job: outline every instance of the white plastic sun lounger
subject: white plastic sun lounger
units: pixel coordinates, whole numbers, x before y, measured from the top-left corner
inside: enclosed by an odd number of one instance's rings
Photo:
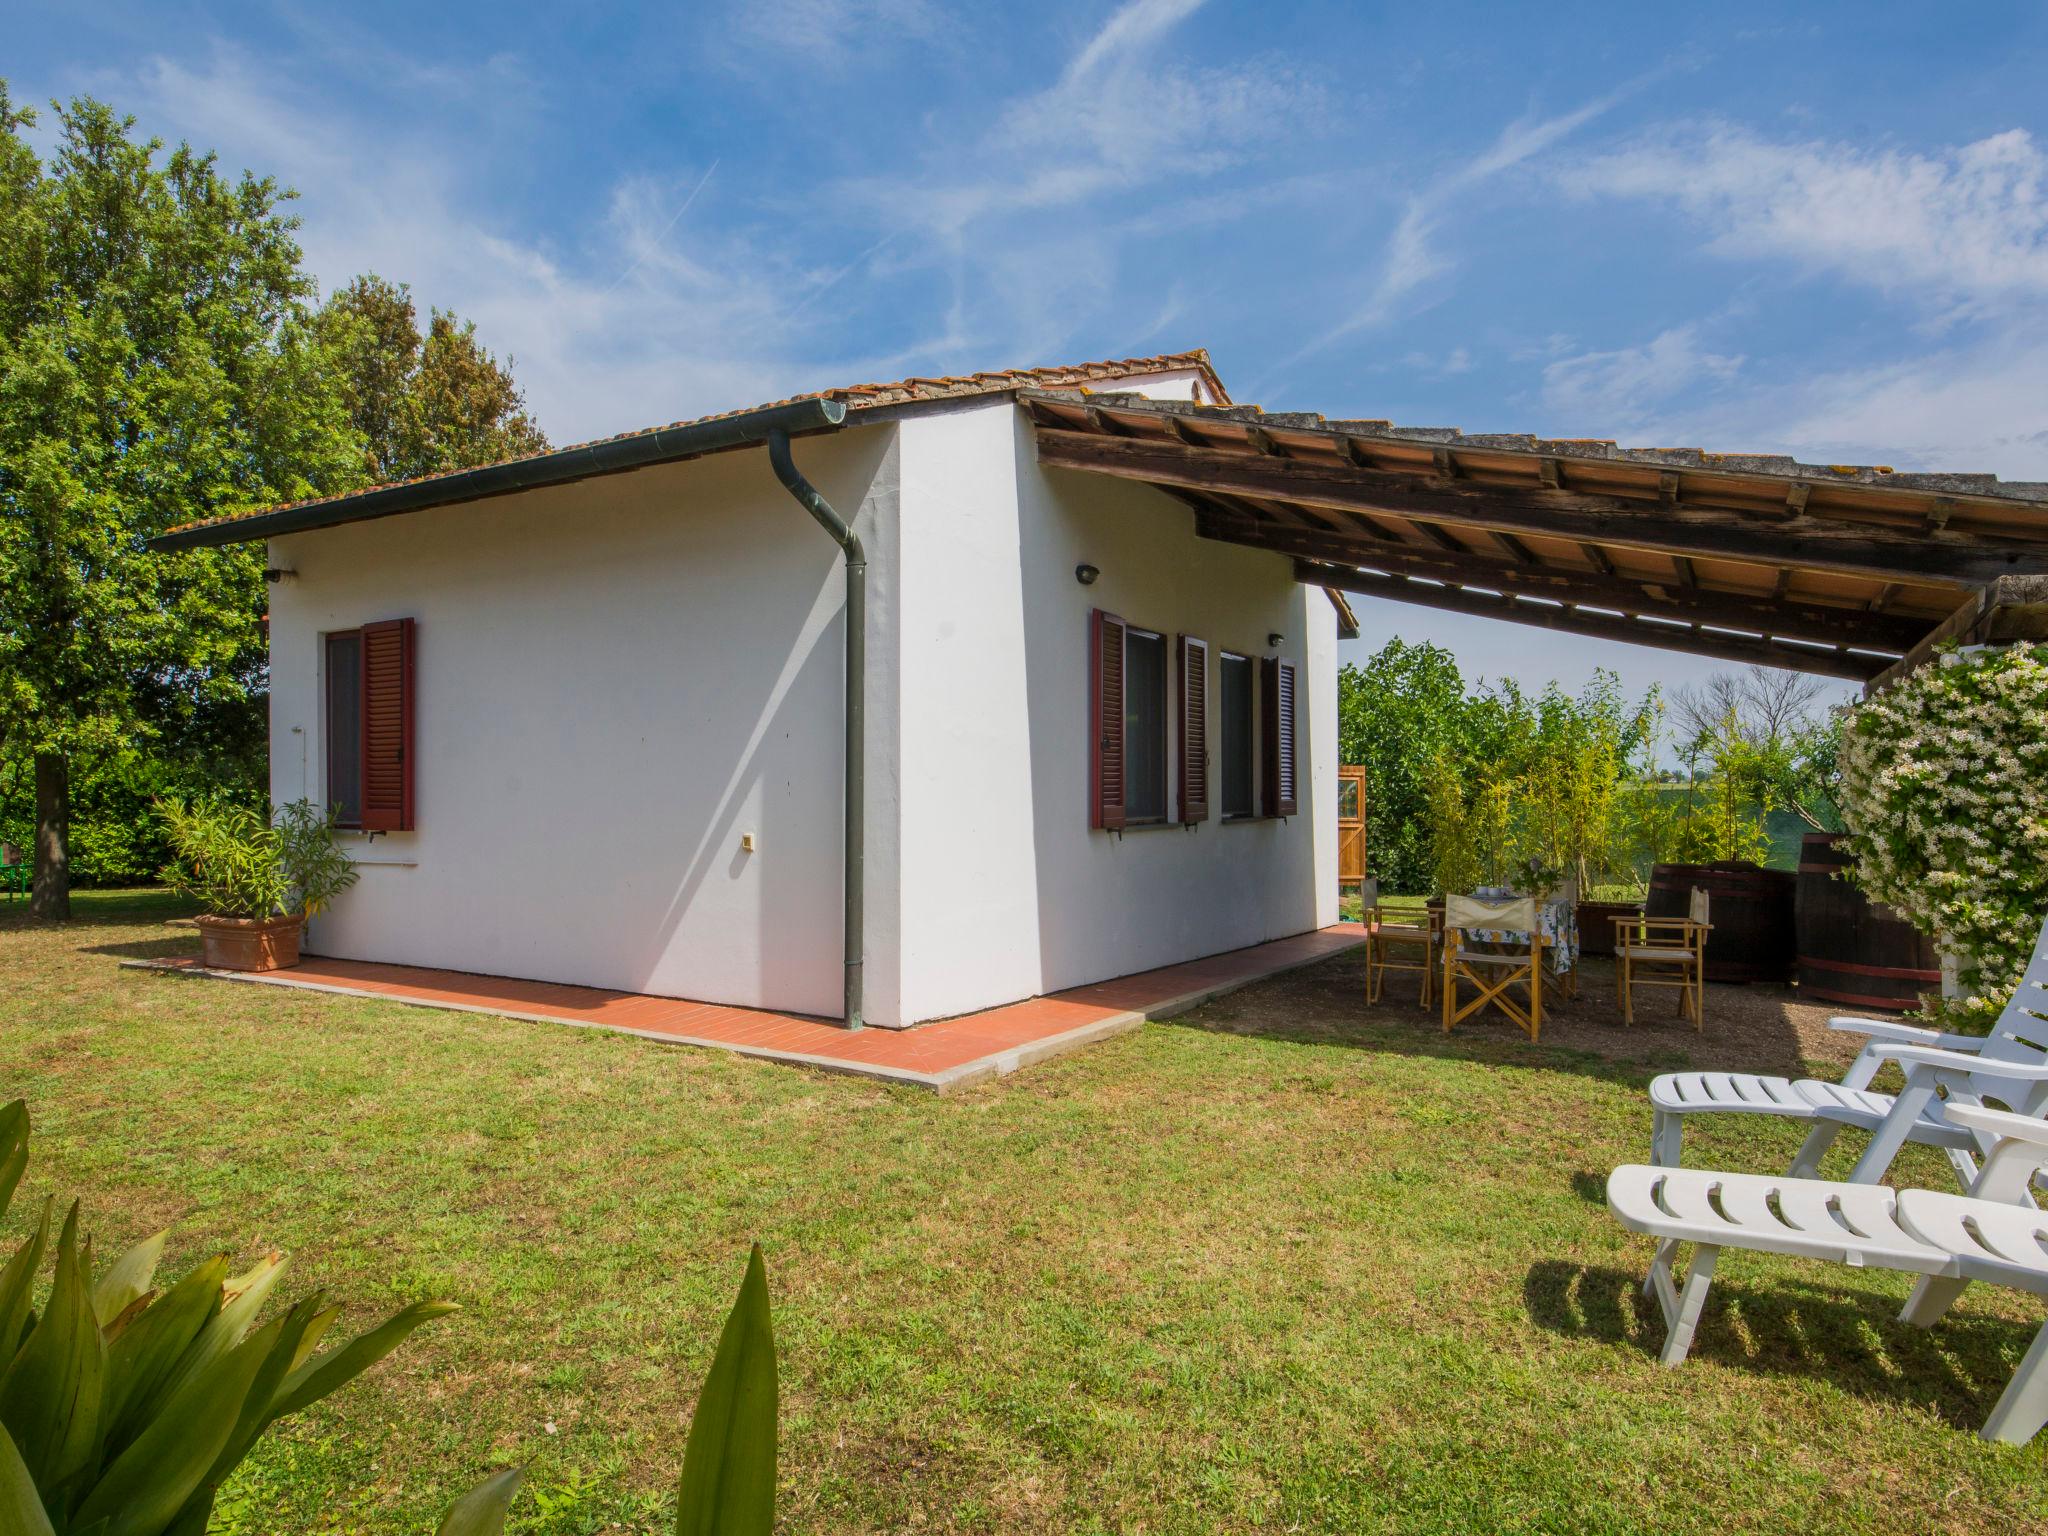
[[[1972,1280],[2048,1294],[2048,1213],[2018,1203],[2038,1167],[2048,1160],[2048,1122],[1976,1106],[1951,1106],[1950,1118],[1993,1143],[1974,1197],[1918,1189],[1642,1165],[1617,1167],[1606,1185],[1610,1210],[1626,1228],[1660,1239],[1644,1289],[1658,1298],[1668,1329],[1661,1362],[1676,1367],[1690,1350],[1721,1248],[1739,1248],[1900,1270],[1921,1276],[1900,1318],[1922,1328],[1937,1322]],[[1980,1433],[1988,1440],[2025,1445],[2048,1420],[2048,1324],[2043,1325]],[[1682,1291],[1673,1282],[1671,1265],[1678,1246],[1697,1244]]]
[[[1840,1082],[1723,1072],[1664,1073],[1652,1081],[1649,1092],[1653,1108],[1652,1162],[1669,1168],[1680,1165],[1683,1117],[1703,1113],[1765,1114],[1811,1122],[1812,1128],[1789,1171],[1795,1177],[1810,1177],[1841,1130],[1850,1126],[1872,1132],[1872,1139],[1850,1175],[1851,1183],[1876,1183],[1908,1140],[1944,1149],[1964,1189],[1976,1178],[1976,1155],[1988,1151],[1988,1142],[1952,1121],[1946,1107],[1992,1100],[2032,1117],[2048,1113],[2048,1010],[2048,922],[2044,925],[2022,980],[1988,1037],[1950,1034],[1889,1021],[1842,1016],[1830,1019],[1829,1028],[1866,1035],[1869,1040]],[[1897,1096],[1872,1091],[1869,1086],[1886,1060],[1896,1061],[1906,1074],[1906,1085]]]

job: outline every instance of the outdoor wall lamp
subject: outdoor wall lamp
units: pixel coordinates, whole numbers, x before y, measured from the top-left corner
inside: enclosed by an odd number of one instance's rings
[[[284,579],[296,576],[296,571],[288,568],[273,568],[265,568],[264,577],[267,583],[275,584]]]
[[[1092,564],[1082,563],[1075,568],[1075,576],[1078,582],[1085,586],[1094,584],[1100,575],[1099,569]]]
[[[1283,642],[1285,637],[1282,633],[1274,632],[1267,635],[1267,643],[1270,648],[1278,648]]]

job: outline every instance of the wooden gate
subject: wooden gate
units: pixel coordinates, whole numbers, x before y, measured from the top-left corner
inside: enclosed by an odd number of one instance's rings
[[[1362,765],[1341,765],[1337,785],[1337,819],[1339,843],[1339,889],[1363,883],[1366,872],[1366,835],[1365,824],[1366,768]]]

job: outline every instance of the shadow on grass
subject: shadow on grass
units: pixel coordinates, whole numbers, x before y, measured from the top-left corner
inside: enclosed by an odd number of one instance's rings
[[[2029,1326],[1956,1311],[1927,1331],[1898,1321],[1902,1297],[1790,1278],[1759,1287],[1723,1283],[1717,1277],[1683,1371],[1697,1362],[1819,1381],[1869,1399],[1926,1408],[1954,1427],[1975,1431],[1986,1418],[2033,1336]],[[1662,1349],[1666,1329],[1656,1302],[1642,1294],[1642,1275],[1611,1268],[1545,1260],[1530,1267],[1524,1286],[1527,1311],[1537,1326],[1566,1337],[1627,1345],[1653,1357]]]
[[[1605,1176],[1581,1169],[1570,1176],[1570,1183],[1573,1193],[1585,1203],[1604,1209],[1607,1205]]]
[[[190,928],[165,926],[158,934],[143,938],[128,937],[96,943],[91,941],[107,931],[173,923],[197,911],[195,904],[171,891],[159,889],[85,890],[72,892],[72,915],[67,920],[49,921],[30,917],[26,900],[0,903],[0,933],[77,936],[79,952],[125,958],[157,958],[176,955],[190,948],[195,938]]]
[[[1488,1011],[1444,1033],[1439,1008],[1421,1009],[1415,975],[1392,975],[1379,1005],[1364,1004],[1365,964],[1362,951],[1354,950],[1225,995],[1167,1023],[1177,1027],[1297,1043],[1559,1071],[1640,1088],[1659,1072],[1699,1067],[1803,1076],[1804,1056],[1797,1028],[1786,1012],[1790,995],[1777,989],[1708,987],[1707,1034],[1675,1018],[1639,1011],[1637,1024],[1625,1025],[1614,1001],[1612,962],[1591,959],[1582,964],[1578,997],[1546,1003],[1541,1040],[1532,1043],[1505,1016]],[[1717,999],[1724,1028],[1715,1030]]]

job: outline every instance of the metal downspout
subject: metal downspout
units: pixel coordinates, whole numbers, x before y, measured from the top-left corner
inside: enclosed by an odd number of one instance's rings
[[[770,461],[778,480],[842,548],[845,563],[844,842],[844,1027],[855,1031],[863,1026],[864,893],[864,742],[866,555],[858,535],[793,463],[788,432],[778,427],[766,435]]]

